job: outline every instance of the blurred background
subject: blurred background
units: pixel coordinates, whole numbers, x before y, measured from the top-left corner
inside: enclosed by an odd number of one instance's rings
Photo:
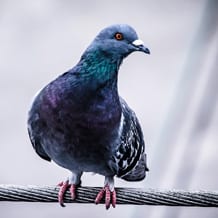
[[[68,177],[68,172],[54,164],[42,160],[33,150],[28,137],[26,127],[27,114],[32,98],[36,92],[50,81],[76,64],[84,50],[100,30],[106,26],[116,23],[127,23],[134,27],[151,52],[151,56],[140,53],[134,53],[127,58],[121,67],[119,77],[119,91],[136,113],[141,123],[147,147],[149,171],[146,181],[135,183],[129,183],[116,179],[116,186],[165,189],[204,190],[218,190],[218,143],[218,45],[218,0],[168,0],[164,1],[152,0],[117,1],[113,0],[107,1],[40,0],[36,1],[20,0],[0,0],[0,7],[0,180],[0,184],[39,185],[54,185]],[[11,218],[32,217],[54,218],[61,217],[90,217],[116,217],[139,218],[143,217],[152,218],[218,217],[218,209],[209,208],[164,207],[154,206],[128,206],[118,205],[116,209],[106,211],[103,205],[96,205],[69,204],[63,209],[58,204],[34,203],[14,203],[0,202],[0,209],[1,217]],[[83,175],[83,185],[96,186],[102,186],[105,179],[101,176],[89,174]]]

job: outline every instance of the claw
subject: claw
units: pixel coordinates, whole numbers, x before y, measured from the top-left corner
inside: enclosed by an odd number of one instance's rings
[[[58,184],[57,186],[61,187],[63,185],[63,181],[59,183]]]

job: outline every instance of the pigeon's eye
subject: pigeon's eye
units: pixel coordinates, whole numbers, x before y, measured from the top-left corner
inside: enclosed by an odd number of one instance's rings
[[[114,37],[115,37],[116,40],[123,40],[123,34],[121,33],[116,33]]]

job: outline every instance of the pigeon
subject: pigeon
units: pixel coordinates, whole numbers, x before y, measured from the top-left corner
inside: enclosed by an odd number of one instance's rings
[[[114,184],[114,176],[127,181],[140,181],[144,179],[148,170],[146,160],[145,145],[142,130],[138,120],[134,112],[119,95],[117,84],[119,68],[124,58],[133,52],[139,51],[150,55],[150,51],[138,37],[136,31],[130,26],[126,24],[115,24],[107,27],[100,31],[82,55],[79,61],[73,68],[62,74],[41,89],[34,99],[28,114],[28,133],[33,147],[38,155],[45,160],[54,162],[58,165],[70,171],[70,176],[63,182],[59,184],[58,200],[61,206],[64,206],[64,195],[69,189],[73,201],[76,197],[76,190],[81,184],[81,177],[84,172],[92,172],[95,174],[99,174],[105,177],[104,187],[101,189],[93,202],[97,204],[105,199],[105,207],[116,206],[116,192]]]

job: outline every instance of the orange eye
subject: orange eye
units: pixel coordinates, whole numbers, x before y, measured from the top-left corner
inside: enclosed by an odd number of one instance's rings
[[[115,39],[119,40],[123,40],[123,36],[122,33],[116,33],[115,35]]]

